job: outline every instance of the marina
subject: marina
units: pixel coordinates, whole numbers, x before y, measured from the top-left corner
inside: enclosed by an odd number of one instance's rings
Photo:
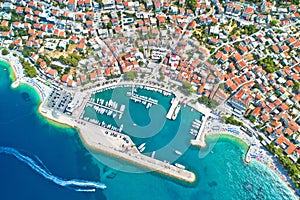
[[[132,87],[131,92],[127,92],[126,95],[126,96],[130,96],[130,100],[131,100],[137,103],[141,103],[146,106],[147,109],[151,107],[152,105],[156,105],[158,104],[158,100],[154,99],[153,99],[150,97],[145,96],[141,95],[135,93],[136,89],[134,89],[134,85],[132,85]],[[146,90],[155,91],[150,89],[152,88],[147,87],[144,89]],[[145,87],[139,87],[142,89]],[[160,93],[163,93],[163,91],[160,91]]]
[[[120,120],[122,116],[125,109],[125,105],[121,105],[119,109],[117,109],[118,105],[118,103],[111,100],[105,102],[103,99],[100,99],[98,98],[95,103],[91,98],[91,100],[87,102],[87,106],[93,107],[96,112],[102,114],[107,114],[107,116],[112,116],[114,119],[118,113],[119,114],[119,118]]]
[[[194,119],[200,119],[202,115],[200,112],[193,112],[189,106],[181,108],[179,100],[173,95],[162,90],[155,91],[154,89],[137,86],[133,87],[122,87],[118,88],[112,87],[109,89],[103,89],[93,93],[88,99],[81,115],[80,119],[84,121],[85,125],[92,124],[100,129],[108,131],[113,131],[118,134],[127,135],[135,146],[135,154],[141,155],[143,159],[154,159],[150,162],[161,162],[169,166],[164,171],[174,167],[183,171],[187,168],[184,163],[180,164],[175,162],[178,157],[182,155],[185,150],[189,148],[192,135],[188,134],[189,130],[188,124],[192,124]],[[159,109],[155,113],[155,121],[148,121],[149,115],[149,108],[153,105],[159,105],[166,110]],[[183,121],[177,117],[180,111],[182,116],[190,116]],[[159,149],[169,143],[171,147],[162,151]],[[167,113],[171,113],[171,120],[166,119]],[[180,177],[181,180],[186,180],[188,179]],[[151,132],[156,133],[152,137]],[[127,154],[131,151],[127,148]],[[158,107],[154,107],[156,110]],[[121,115],[123,117],[117,117]],[[194,175],[188,175],[191,177]]]

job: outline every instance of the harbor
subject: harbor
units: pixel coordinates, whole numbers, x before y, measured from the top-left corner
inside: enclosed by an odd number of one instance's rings
[[[190,140],[194,137],[188,133],[189,129],[188,124],[192,123],[194,119],[201,119],[202,113],[193,111],[190,107],[181,107],[179,100],[173,94],[166,91],[138,85],[130,87],[127,86],[103,88],[95,91],[86,99],[78,119],[76,119],[79,126],[87,132],[90,130],[97,130],[101,136],[105,141],[100,141],[96,144],[97,148],[101,148],[103,152],[128,161],[143,167],[149,170],[153,170],[186,182],[193,182],[195,179],[194,172],[188,171],[189,167],[188,163],[175,161],[190,147]],[[155,116],[152,121],[148,121],[151,109]],[[167,120],[166,115],[173,110],[171,120]],[[181,117],[185,117],[185,121],[176,116],[181,112]],[[153,108],[149,109],[152,105],[156,105]],[[166,144],[171,145],[168,149]],[[85,127],[94,127],[88,129]],[[113,150],[108,152],[109,148]],[[154,136],[151,132],[155,133]]]
[[[253,165],[245,165],[244,162],[240,162],[239,153],[235,144],[231,140],[227,142],[217,143],[214,150],[215,154],[209,154],[205,159],[198,159],[199,151],[196,147],[184,152],[183,150],[179,149],[183,154],[179,160],[174,163],[183,164],[188,169],[194,169],[196,174],[208,174],[203,178],[199,177],[200,181],[196,181],[191,187],[185,187],[180,184],[174,184],[170,183],[170,179],[166,180],[161,176],[153,176],[152,173],[146,173],[137,175],[132,173],[122,173],[118,171],[116,177],[114,178],[105,179],[105,174],[102,174],[102,180],[109,185],[108,189],[113,195],[116,188],[112,186],[119,186],[118,188],[122,193],[124,199],[130,198],[131,192],[127,191],[137,192],[136,188],[129,190],[134,184],[139,186],[140,193],[137,193],[138,197],[149,190],[149,188],[156,191],[167,190],[171,191],[170,196],[174,194],[172,191],[176,190],[181,197],[185,197],[188,193],[190,198],[195,197],[193,194],[198,194],[202,191],[209,191],[212,185],[219,185],[214,188],[220,188],[217,195],[210,197],[215,198],[221,192],[228,198],[239,194],[230,192],[231,191],[238,191],[241,185],[243,186],[243,180],[246,180],[254,185],[251,187],[251,191],[247,190],[247,195],[253,193],[259,192],[265,194],[266,199],[267,198],[279,193],[288,199],[293,199],[289,191],[275,176],[271,176],[271,181],[266,169],[261,170],[261,167],[257,167]],[[85,155],[81,159],[85,160],[80,168],[87,168],[89,173],[93,171],[89,166],[86,157],[87,152],[85,148],[89,149],[89,147],[83,138],[81,138],[85,147],[81,146],[84,153],[78,153],[74,147],[73,137],[74,130],[69,133],[69,129],[54,126],[49,129],[42,121],[41,129],[25,136],[26,140],[18,140],[28,146],[29,150],[32,145],[28,144],[27,140],[33,141],[38,144],[42,144],[42,149],[46,146],[53,147],[50,152],[56,151],[64,154],[71,161],[65,162],[69,164],[64,166],[66,169],[65,175],[68,175],[69,172],[78,168],[73,161],[78,161],[78,155]],[[21,128],[7,131],[7,137],[11,139],[11,132],[21,133],[15,136],[24,137],[23,131],[30,132],[32,128],[31,124],[35,119],[36,115],[31,115],[27,118],[20,118],[20,120],[14,123],[24,123]],[[226,162],[230,162],[234,168],[239,173],[240,177],[238,180],[236,177],[229,173],[223,173],[226,169]],[[67,119],[61,118],[65,115],[61,115],[53,120],[72,125],[71,117],[69,115]],[[2,98],[4,107],[16,108],[15,102],[11,102],[12,105],[6,103],[5,98]],[[54,185],[50,182],[49,184],[43,180],[35,182],[35,184],[48,184],[43,187],[48,188]],[[53,158],[53,164],[58,168],[62,167],[61,163],[56,162],[55,156],[51,156],[48,158]],[[186,111],[191,110],[183,107],[181,111],[185,117],[191,113]],[[71,143],[69,139],[64,143],[60,143],[60,141],[65,139],[66,135],[70,135]],[[86,122],[81,121],[78,123],[83,123],[82,125],[74,124],[79,130]],[[109,154],[117,158],[117,155],[110,154],[111,150],[108,146],[107,153],[102,154]],[[146,150],[151,147],[150,142],[146,142]],[[95,170],[90,176],[98,175],[99,171]],[[192,122],[190,120],[186,126],[190,129]],[[156,159],[159,154],[157,150],[153,154]],[[83,174],[79,174],[78,177],[86,175],[87,171],[85,169]],[[47,142],[55,138],[57,140],[56,143]],[[77,104],[80,105],[89,99],[87,98]],[[23,164],[21,161],[19,170],[24,168]],[[255,180],[251,179],[253,173],[259,176],[255,176]],[[163,194],[161,195],[165,200],[169,196]],[[175,147],[170,152],[175,155],[174,150],[179,148]],[[101,163],[99,162],[101,172],[104,171]],[[273,182],[280,184],[280,187],[274,186]],[[276,191],[276,193],[269,192],[270,188]],[[3,121],[7,120],[7,116],[3,116]],[[96,152],[102,152],[98,149],[92,150]],[[51,114],[51,111],[47,112],[46,109],[42,111]],[[188,130],[184,135],[190,135]],[[11,170],[9,164],[6,170]],[[25,115],[28,110],[23,109]],[[109,135],[113,139],[111,140],[118,138]],[[121,196],[120,194],[116,194],[115,197]],[[191,118],[199,118],[198,116],[194,116]],[[53,138],[53,132],[57,133]],[[138,145],[144,143],[138,141]],[[16,94],[14,99],[19,98]],[[15,128],[17,126],[10,126],[11,128]],[[225,186],[231,184],[230,188]],[[89,137],[88,134],[82,137]],[[83,97],[87,97],[89,95],[83,95]],[[40,152],[37,148],[35,152]],[[229,155],[227,159],[224,155]],[[20,183],[20,188],[22,188],[22,183]],[[184,162],[187,157],[188,161]],[[163,172],[157,171],[158,174]],[[48,130],[48,132],[44,132],[42,131]],[[98,145],[96,141],[94,145]],[[24,150],[28,147],[24,146]],[[66,152],[64,150],[72,150]],[[121,163],[125,163],[125,161],[121,161]],[[24,172],[28,172],[27,168]],[[41,136],[46,137],[41,139]],[[37,122],[41,121],[39,118]],[[23,105],[29,105],[28,103]],[[49,115],[46,116],[48,119]],[[174,121],[168,120],[170,122]]]

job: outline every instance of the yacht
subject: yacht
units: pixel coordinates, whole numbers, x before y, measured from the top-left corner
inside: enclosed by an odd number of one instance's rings
[[[147,143],[143,143],[139,145],[138,148],[140,151],[144,146],[145,148],[145,144]]]
[[[154,150],[151,154],[151,158],[154,158],[156,152]]]
[[[119,119],[123,118],[122,117],[122,112],[119,116]]]
[[[182,152],[181,152],[177,150],[175,150],[175,153],[178,155],[182,155]]]
[[[146,107],[147,109],[151,107],[153,105],[150,103],[148,103]]]
[[[110,116],[111,115],[113,111],[109,110],[111,111],[108,111],[107,115]]]
[[[175,166],[181,169],[185,169],[185,166],[178,163],[175,163]]]
[[[194,125],[193,123],[192,127],[198,129],[201,127],[198,125]]]
[[[142,153],[145,149],[146,147],[145,146],[140,149],[138,150]]]
[[[121,124],[119,130],[119,132],[122,132],[123,128],[123,124]]]

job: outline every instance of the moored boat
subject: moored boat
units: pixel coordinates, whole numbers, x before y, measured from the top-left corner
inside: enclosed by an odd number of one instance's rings
[[[144,147],[146,143],[143,143],[139,145],[138,148],[140,150]]]
[[[181,169],[185,169],[185,166],[178,163],[175,163],[175,166]]]
[[[178,151],[180,150],[175,150],[175,153],[178,155],[182,155],[182,152]]]

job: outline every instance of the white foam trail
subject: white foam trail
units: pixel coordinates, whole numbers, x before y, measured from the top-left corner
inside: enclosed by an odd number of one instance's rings
[[[97,190],[95,189],[78,189],[75,191],[82,192],[95,192]]]
[[[85,192],[95,192],[97,188],[98,189],[105,189],[106,185],[100,182],[81,180],[75,179],[67,180],[57,177],[53,175],[48,171],[46,167],[43,168],[43,164],[41,160],[40,160],[36,157],[41,164],[42,166],[38,165],[34,160],[27,156],[22,154],[17,150],[13,148],[0,146],[0,153],[3,153],[11,155],[15,157],[19,160],[25,163],[38,173],[42,175],[45,178],[53,182],[58,185],[69,188],[76,191]]]

